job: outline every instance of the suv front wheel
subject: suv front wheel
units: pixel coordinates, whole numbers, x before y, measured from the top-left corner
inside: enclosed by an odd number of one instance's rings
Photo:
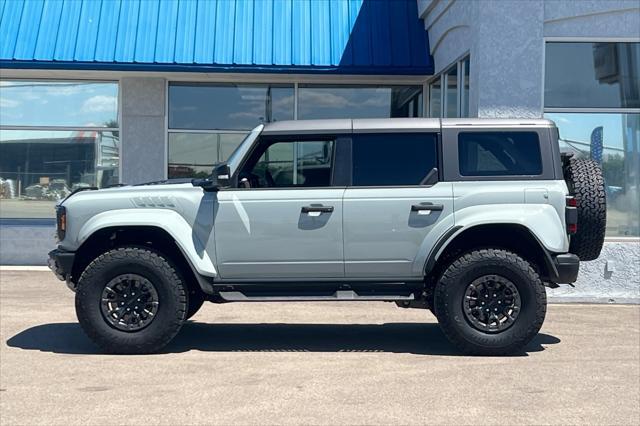
[[[186,318],[188,303],[184,282],[170,262],[159,253],[146,248],[136,247],[122,247],[104,253],[91,262],[80,277],[76,294],[76,311],[80,325],[89,337],[105,351],[111,353],[153,353],[164,347],[179,331]]]
[[[540,330],[546,314],[546,292],[541,280],[529,263],[516,254],[502,249],[482,249],[469,252],[460,256],[449,265],[436,285],[435,292],[435,314],[446,336],[454,345],[467,354],[484,355],[504,355],[521,350]]]

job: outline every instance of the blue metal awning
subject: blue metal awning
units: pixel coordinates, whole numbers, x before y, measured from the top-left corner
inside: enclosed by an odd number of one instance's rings
[[[224,72],[283,72],[337,74],[426,75],[434,72],[423,22],[418,17],[417,0],[99,0],[0,0],[0,67],[5,68]]]

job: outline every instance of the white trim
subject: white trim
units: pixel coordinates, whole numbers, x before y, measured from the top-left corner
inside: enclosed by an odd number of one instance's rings
[[[282,83],[293,84],[293,82],[304,83],[359,84],[404,85],[420,85],[430,77],[430,75],[355,75],[341,74],[331,75],[284,73],[218,73],[196,72],[151,72],[135,71],[57,70],[21,69],[0,68],[0,73],[3,79],[20,80],[38,79],[57,80],[65,80],[116,81],[124,77],[150,77],[163,78],[170,81],[212,82],[243,83]]]
[[[252,130],[241,130],[233,129],[235,130],[215,129],[181,129],[167,129],[167,133],[191,133],[214,134],[247,134]]]
[[[612,236],[608,237],[605,237],[605,243],[624,243],[639,242],[640,244],[640,237],[619,237]]]
[[[119,129],[118,134],[118,182],[119,184],[123,183],[123,154],[123,141],[122,137],[123,133]],[[122,128],[123,108],[123,104],[122,89],[121,78],[117,82],[118,94],[117,111],[118,129]]]
[[[296,82],[294,82],[294,115],[293,119],[298,121],[298,115],[299,95],[299,84],[296,80]]]
[[[543,41],[548,42],[611,42],[640,42],[640,38],[630,37],[562,37],[546,36],[548,37],[543,37]]]
[[[169,80],[165,78],[164,95],[164,100],[165,104],[164,111],[164,175],[163,173],[164,179],[168,179],[168,155],[169,133],[169,119],[168,115],[169,103]]]
[[[640,108],[575,108],[571,107],[561,108],[548,107],[543,109],[544,113],[601,113],[618,113],[631,114],[640,113]]]
[[[428,83],[424,82],[422,86],[423,94],[422,117],[429,117],[428,112],[429,107],[430,91],[430,87]]]
[[[0,265],[0,271],[26,272],[51,272],[51,270],[48,266],[26,265],[28,266],[16,265]]]
[[[120,127],[112,128],[114,127],[96,127],[68,126],[24,126],[4,125],[0,125],[0,130],[20,130],[35,131],[39,130],[44,131],[119,131]]]

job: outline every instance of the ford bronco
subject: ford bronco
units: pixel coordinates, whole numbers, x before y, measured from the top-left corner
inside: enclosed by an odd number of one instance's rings
[[[215,165],[209,178],[165,181],[102,189],[80,188],[57,205],[58,247],[50,253],[49,266],[74,292],[78,321],[89,337],[105,351],[116,353],[150,353],[164,348],[204,303],[311,301],[390,301],[404,308],[427,308],[436,316],[446,337],[465,354],[498,355],[521,351],[542,326],[546,310],[546,287],[576,281],[580,260],[597,259],[603,244],[606,215],[604,183],[598,163],[560,153],[557,127],[549,120],[417,119],[355,119],[278,122],[257,126],[226,161]]]

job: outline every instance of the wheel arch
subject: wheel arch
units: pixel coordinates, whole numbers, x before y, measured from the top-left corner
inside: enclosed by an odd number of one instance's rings
[[[521,224],[515,223],[487,223],[466,227],[458,226],[454,227],[446,234],[438,242],[430,254],[425,265],[425,275],[438,278],[452,259],[459,254],[481,248],[500,248],[514,252],[531,263],[543,281],[547,280],[557,272],[548,250],[544,246],[532,230]]]
[[[152,225],[114,225],[99,227],[85,239],[77,250],[72,270],[71,277],[77,281],[88,264],[101,254],[118,247],[127,246],[137,246],[151,249],[161,254],[173,263],[187,283],[190,289],[202,291],[207,294],[211,294],[212,290],[211,283],[198,270],[184,250],[172,235],[166,229]]]

